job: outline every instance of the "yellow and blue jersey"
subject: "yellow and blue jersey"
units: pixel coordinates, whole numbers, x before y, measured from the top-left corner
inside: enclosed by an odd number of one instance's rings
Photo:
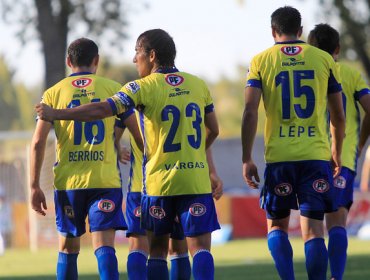
[[[175,68],[169,73],[153,73],[146,77],[128,83],[114,96],[108,100],[115,115],[121,113],[132,107],[140,106],[139,116],[145,147],[143,171],[143,193],[152,196],[168,196],[192,194],[202,194],[211,193],[211,187],[205,149],[206,129],[204,123],[205,114],[213,111],[213,103],[208,89],[203,80],[184,72],[180,72]]]
[[[343,90],[342,93],[344,110],[346,118],[345,138],[344,139],[342,151],[342,165],[356,172],[358,152],[357,146],[358,148],[360,125],[360,114],[357,101],[363,96],[370,93],[369,87],[358,71],[342,63],[337,63],[340,75],[342,78],[342,86]]]
[[[313,160],[330,160],[331,156],[327,107],[327,98],[328,94],[341,91],[337,67],[332,57],[327,53],[301,41],[279,43],[257,55],[252,59],[247,77],[247,87],[256,87],[262,90],[262,96],[266,113],[265,136],[265,159],[267,163],[292,161]]]
[[[117,161],[117,154],[114,145],[114,129],[115,117],[110,117],[105,119],[89,122],[72,121],[58,120],[53,123],[57,139],[56,156],[56,162],[54,166],[54,187],[58,190],[89,189],[94,188],[121,188],[121,182]],[[41,101],[55,109],[62,109],[75,107],[86,103],[103,101],[110,97],[119,91],[121,87],[119,83],[95,75],[90,73],[75,73],[46,90]]]

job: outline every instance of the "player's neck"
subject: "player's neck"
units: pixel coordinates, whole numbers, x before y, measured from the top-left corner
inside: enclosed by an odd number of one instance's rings
[[[283,34],[281,35],[276,35],[276,37],[274,39],[276,43],[279,42],[296,41],[300,39],[296,36],[292,35],[287,35]]]
[[[83,66],[81,67],[72,67],[72,73],[90,72],[91,73],[95,74],[96,72],[96,67],[89,67]]]

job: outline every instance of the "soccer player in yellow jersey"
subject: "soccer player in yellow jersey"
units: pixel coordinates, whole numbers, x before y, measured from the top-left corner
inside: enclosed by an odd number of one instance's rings
[[[348,213],[353,202],[353,188],[357,164],[359,139],[362,134],[362,143],[365,143],[369,135],[369,123],[363,122],[360,133],[360,114],[358,104],[359,103],[365,111],[365,120],[369,118],[370,114],[370,89],[358,71],[342,63],[337,62],[337,66],[341,77],[343,106],[346,118],[346,126],[342,152],[342,168],[339,176],[334,179],[334,188],[337,194],[338,207],[338,211],[326,214],[326,223],[329,235],[328,250],[331,273],[331,279],[342,280],[346,262],[346,253],[348,244],[347,233],[345,227]],[[308,39],[308,43],[321,49],[331,54],[336,62],[338,60],[340,48],[339,37],[339,32],[327,24],[318,24],[309,34]]]
[[[42,104],[37,105],[36,109],[40,117],[47,120],[62,119],[71,119],[86,120],[99,119],[124,112],[136,106],[140,106],[140,125],[142,129],[145,146],[143,173],[143,195],[141,203],[141,226],[147,230],[149,242],[150,257],[148,261],[148,279],[168,279],[167,257],[169,234],[172,230],[176,215],[183,228],[189,250],[193,258],[193,279],[214,279],[214,261],[210,252],[212,231],[219,229],[212,193],[206,156],[206,151],[218,135],[218,125],[211,96],[204,81],[188,73],[179,71],[174,65],[176,50],[173,40],[168,33],[159,28],[142,33],[137,40],[134,60],[141,79],[127,83],[116,95],[104,102],[89,104],[75,108],[56,110]]]
[[[140,205],[141,201],[142,179],[142,164],[143,154],[137,147],[134,140],[130,134],[131,150],[131,163],[126,202],[126,219],[128,228],[126,234],[129,240],[129,253],[127,261],[127,267],[128,279],[145,279],[147,272],[146,267],[147,257],[149,254],[149,246],[145,231],[140,225],[141,209]],[[169,246],[169,256],[171,263],[170,280],[189,280],[191,276],[191,268],[188,254],[188,250],[181,225],[177,219],[175,219],[174,230],[171,232]],[[217,200],[222,196],[222,188],[223,184],[217,173],[213,160],[210,147],[207,151],[207,160],[209,167],[213,198]],[[116,128],[115,132],[117,140],[121,138],[125,128],[121,121],[116,121]],[[117,141],[117,147],[121,147],[119,141]],[[124,147],[119,149],[126,151]],[[137,117],[139,113],[135,110]]]
[[[56,162],[54,166],[54,194],[57,229],[59,233],[59,252],[57,268],[57,279],[65,279],[72,280],[78,278],[77,259],[80,249],[80,236],[85,233],[85,220],[88,215],[93,247],[98,263],[100,279],[110,280],[119,278],[114,246],[115,230],[127,228],[122,211],[122,194],[120,174],[117,163],[117,153],[114,147],[114,131],[115,117],[90,122],[70,121],[58,121],[50,122],[38,119],[31,145],[30,181],[32,209],[45,216],[47,207],[44,194],[40,187],[40,175],[48,133],[53,125],[57,137]],[[113,81],[95,75],[99,61],[98,48],[94,42],[85,38],[80,38],[71,43],[68,48],[67,65],[72,69],[72,74],[44,92],[42,102],[54,108],[72,108],[83,104],[100,101],[110,97],[120,89],[120,84]],[[142,145],[140,132],[137,127],[136,120],[132,111],[125,114],[125,122],[134,136]]]
[[[323,223],[324,213],[338,210],[334,199],[333,174],[330,164],[331,157],[334,170],[334,176],[338,175],[341,165],[341,151],[345,124],[338,73],[334,60],[329,54],[299,40],[302,30],[300,12],[293,7],[285,6],[274,11],[271,16],[272,33],[275,45],[255,56],[250,63],[245,92],[245,107],[242,121],[243,173],[244,180],[251,188],[257,188],[259,180],[257,168],[252,159],[252,148],[257,126],[258,106],[262,96],[266,114],[265,139],[265,155],[266,165],[264,186],[262,187],[260,201],[267,214],[268,236],[268,246],[281,279],[294,279],[293,260],[293,252],[288,237],[289,218],[291,209],[300,209],[302,235],[305,245],[306,266],[309,279],[326,279],[328,256],[324,240],[324,227]],[[333,142],[331,150],[329,140],[328,109],[331,117]]]

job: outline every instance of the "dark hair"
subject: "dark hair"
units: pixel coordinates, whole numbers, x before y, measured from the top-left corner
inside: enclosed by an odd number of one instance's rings
[[[333,54],[338,46],[339,46],[339,35],[338,31],[334,29],[334,28],[327,24],[317,24],[314,29],[310,31],[307,42],[312,45],[321,49],[329,53],[329,54]]]
[[[274,28],[279,35],[285,34],[286,35],[297,35],[301,27],[301,16],[298,10],[292,7],[288,6],[284,6],[274,11],[271,16],[271,27]]]
[[[74,41],[69,45],[67,53],[73,66],[91,66],[92,63],[94,58],[98,55],[98,47],[95,43],[95,42],[89,39],[85,38],[80,38]]]
[[[165,31],[161,29],[151,29],[153,30],[148,30],[143,33],[138,37],[137,41],[144,49],[148,54],[152,50],[154,50],[160,66],[165,67],[174,67],[174,62],[176,55],[176,49],[175,44],[172,37]]]

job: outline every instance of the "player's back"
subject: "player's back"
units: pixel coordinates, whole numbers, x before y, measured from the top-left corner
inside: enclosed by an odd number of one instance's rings
[[[338,76],[334,61],[330,55],[301,41],[293,41],[276,44],[253,58],[249,71],[247,85],[259,85],[263,92],[263,99],[266,112],[265,139],[265,158],[267,162],[276,162],[310,160],[330,160],[329,132],[327,106],[328,92],[336,92],[341,90],[337,82]]]
[[[342,78],[342,89],[343,105],[346,118],[346,122],[345,137],[343,142],[342,157],[342,165],[356,172],[357,159],[358,155],[357,148],[359,139],[360,123],[360,114],[358,104],[357,102],[362,95],[369,93],[369,87],[358,71],[342,63],[337,63],[340,75]]]
[[[134,82],[125,86],[133,93],[129,96],[135,100],[135,104],[142,105],[143,109],[140,112],[140,121],[144,135],[146,154],[146,165],[143,171],[144,181],[144,192],[150,195],[175,195],[209,193],[211,192],[205,149],[206,130],[204,122],[206,111],[213,107],[212,100],[205,84],[201,79],[184,72],[176,72],[167,74],[155,73]],[[151,187],[145,188],[146,185]]]
[[[117,163],[117,155],[114,146],[114,126],[115,118],[111,117],[103,120],[99,120],[90,122],[68,121],[54,121],[54,127],[57,138],[57,161],[54,166],[54,171],[55,175],[54,186],[59,189],[112,188],[121,187],[120,178]],[[71,108],[84,104],[92,102],[98,102],[106,99],[116,93],[121,87],[119,83],[92,74],[84,73],[72,75],[64,79],[46,91],[43,97],[43,102],[57,109]]]

